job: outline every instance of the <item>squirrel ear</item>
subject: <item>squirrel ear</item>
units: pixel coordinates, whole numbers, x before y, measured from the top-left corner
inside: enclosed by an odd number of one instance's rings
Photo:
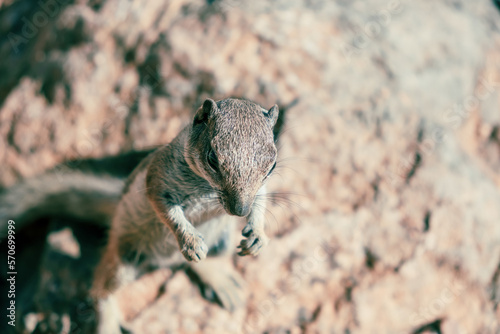
[[[270,108],[267,112],[264,112],[264,114],[268,120],[269,123],[271,127],[274,127],[278,118],[279,113],[279,109],[277,105],[275,104],[274,106]]]
[[[217,105],[215,101],[211,99],[206,99],[203,104],[197,111],[195,117],[194,116],[193,126],[203,123],[207,123],[208,120],[213,112],[213,111],[217,110]]]

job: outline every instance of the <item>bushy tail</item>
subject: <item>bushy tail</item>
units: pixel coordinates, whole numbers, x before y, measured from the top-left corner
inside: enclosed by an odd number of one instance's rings
[[[106,176],[98,176],[75,171],[59,175],[51,173],[26,180],[0,193],[0,240],[6,236],[8,220],[13,220],[17,230],[25,225],[41,218],[51,216],[71,217],[100,224],[108,223],[120,198],[124,183],[123,179]]]
[[[15,221],[15,226],[17,230],[30,223],[45,217],[68,217],[103,225],[109,224],[124,187],[125,180],[132,171],[153,149],[142,151],[136,151],[112,157],[97,159],[78,160],[59,166],[45,174],[24,180],[10,188],[0,190],[0,240],[5,238],[9,220]]]

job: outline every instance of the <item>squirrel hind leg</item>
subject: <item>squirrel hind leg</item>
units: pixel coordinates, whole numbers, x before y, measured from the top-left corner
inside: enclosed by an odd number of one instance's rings
[[[225,215],[213,219],[198,228],[205,238],[209,247],[208,257],[198,263],[188,263],[186,273],[193,282],[198,285],[201,293],[204,298],[221,306],[230,311],[234,311],[245,303],[246,299],[244,288],[245,284],[243,279],[233,266],[231,259],[232,252],[235,248],[235,238],[236,222],[233,217]]]
[[[120,299],[118,297],[117,291],[121,288],[134,281],[138,275],[137,269],[133,266],[129,265],[119,264],[114,269],[103,274],[102,282],[107,282],[108,284],[101,286],[94,286],[94,293],[98,291],[100,293],[96,295],[96,304],[98,315],[98,334],[121,334],[127,331],[128,324],[120,306]]]
[[[98,314],[99,319],[97,333],[100,334],[120,334],[122,333],[120,324],[121,316],[118,304],[116,299],[114,295],[110,295],[105,298],[101,299],[97,302]]]
[[[244,289],[245,283],[241,276],[232,265],[230,261],[230,257],[222,257],[208,258],[196,264],[190,264],[186,271],[187,274],[191,280],[198,284],[201,293],[204,298],[219,305],[232,312],[244,305],[246,301]]]
[[[138,269],[132,264],[123,263],[119,256],[114,243],[109,243],[104,254],[95,270],[93,285],[91,291],[91,296],[93,297],[97,311],[98,327],[97,333],[102,334],[122,334],[122,329],[126,329],[127,325],[117,297],[117,291],[122,287],[134,281],[139,275]]]

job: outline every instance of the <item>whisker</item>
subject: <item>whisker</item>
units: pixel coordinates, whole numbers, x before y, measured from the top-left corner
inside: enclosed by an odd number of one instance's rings
[[[277,196],[282,195],[290,195],[295,196],[308,197],[305,195],[300,193],[289,191],[274,191],[272,192],[267,192],[267,195]]]
[[[291,161],[302,161],[311,162],[311,163],[315,162],[313,159],[304,157],[296,156],[289,156],[291,157],[286,157],[278,159],[277,162],[278,164],[283,163],[285,163]]]
[[[291,213],[291,216],[294,218],[301,224],[303,223],[301,219],[299,217],[294,211],[293,209],[292,209],[288,206],[284,207],[283,205],[288,204],[286,203],[280,203],[279,201],[275,201],[277,202],[273,202],[277,205],[284,211],[288,213]],[[302,210],[304,209],[302,208],[301,208]]]
[[[272,203],[278,205],[283,211],[291,212],[293,217],[300,223],[302,223],[301,219],[296,215],[294,208],[299,208],[302,212],[305,209],[298,203],[289,198],[289,196],[295,196],[308,197],[305,195],[292,192],[269,192],[271,193],[257,195],[266,199]]]
[[[281,137],[286,133],[290,131],[299,127],[299,125],[295,125],[291,126],[287,126],[281,129],[280,135],[279,136]]]
[[[276,217],[272,211],[270,209],[263,205],[259,203],[254,204],[259,208],[265,210],[266,214],[270,214],[272,217],[275,223],[276,228],[275,229],[278,233],[280,230],[280,225]],[[272,229],[270,230],[274,232],[271,225],[267,225]]]
[[[276,166],[275,171],[283,170],[288,169],[286,170],[290,170],[294,172],[299,175],[302,175],[301,172],[300,172],[294,168],[289,166],[277,165],[277,168]]]
[[[275,169],[272,174],[273,178],[275,176],[279,176],[282,181],[286,181],[285,180],[279,171],[280,170],[277,170]]]
[[[300,210],[305,211],[303,207],[299,204],[294,201],[287,198],[280,198],[278,197],[272,202],[278,204],[282,203],[280,204],[285,204],[292,205],[299,208]],[[289,208],[291,208],[290,205]]]

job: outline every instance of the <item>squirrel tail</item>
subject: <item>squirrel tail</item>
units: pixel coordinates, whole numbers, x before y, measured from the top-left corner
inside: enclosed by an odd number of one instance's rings
[[[68,171],[64,173],[53,172],[25,180],[11,187],[0,192],[0,240],[4,239],[7,233],[8,221],[13,220],[17,230],[34,221],[47,217],[72,217],[84,221],[88,221],[98,224],[105,225],[109,224],[115,208],[120,198],[125,180],[108,176],[87,174],[79,171]]]
[[[155,149],[151,148],[141,151],[134,151],[119,155],[97,159],[90,159],[70,161],[51,170],[41,175],[26,179],[7,189],[0,189],[0,241],[4,239],[8,231],[8,220],[14,220],[16,230],[40,219],[54,217],[71,218],[103,226],[109,226],[116,207],[120,199],[127,178],[137,165]]]

